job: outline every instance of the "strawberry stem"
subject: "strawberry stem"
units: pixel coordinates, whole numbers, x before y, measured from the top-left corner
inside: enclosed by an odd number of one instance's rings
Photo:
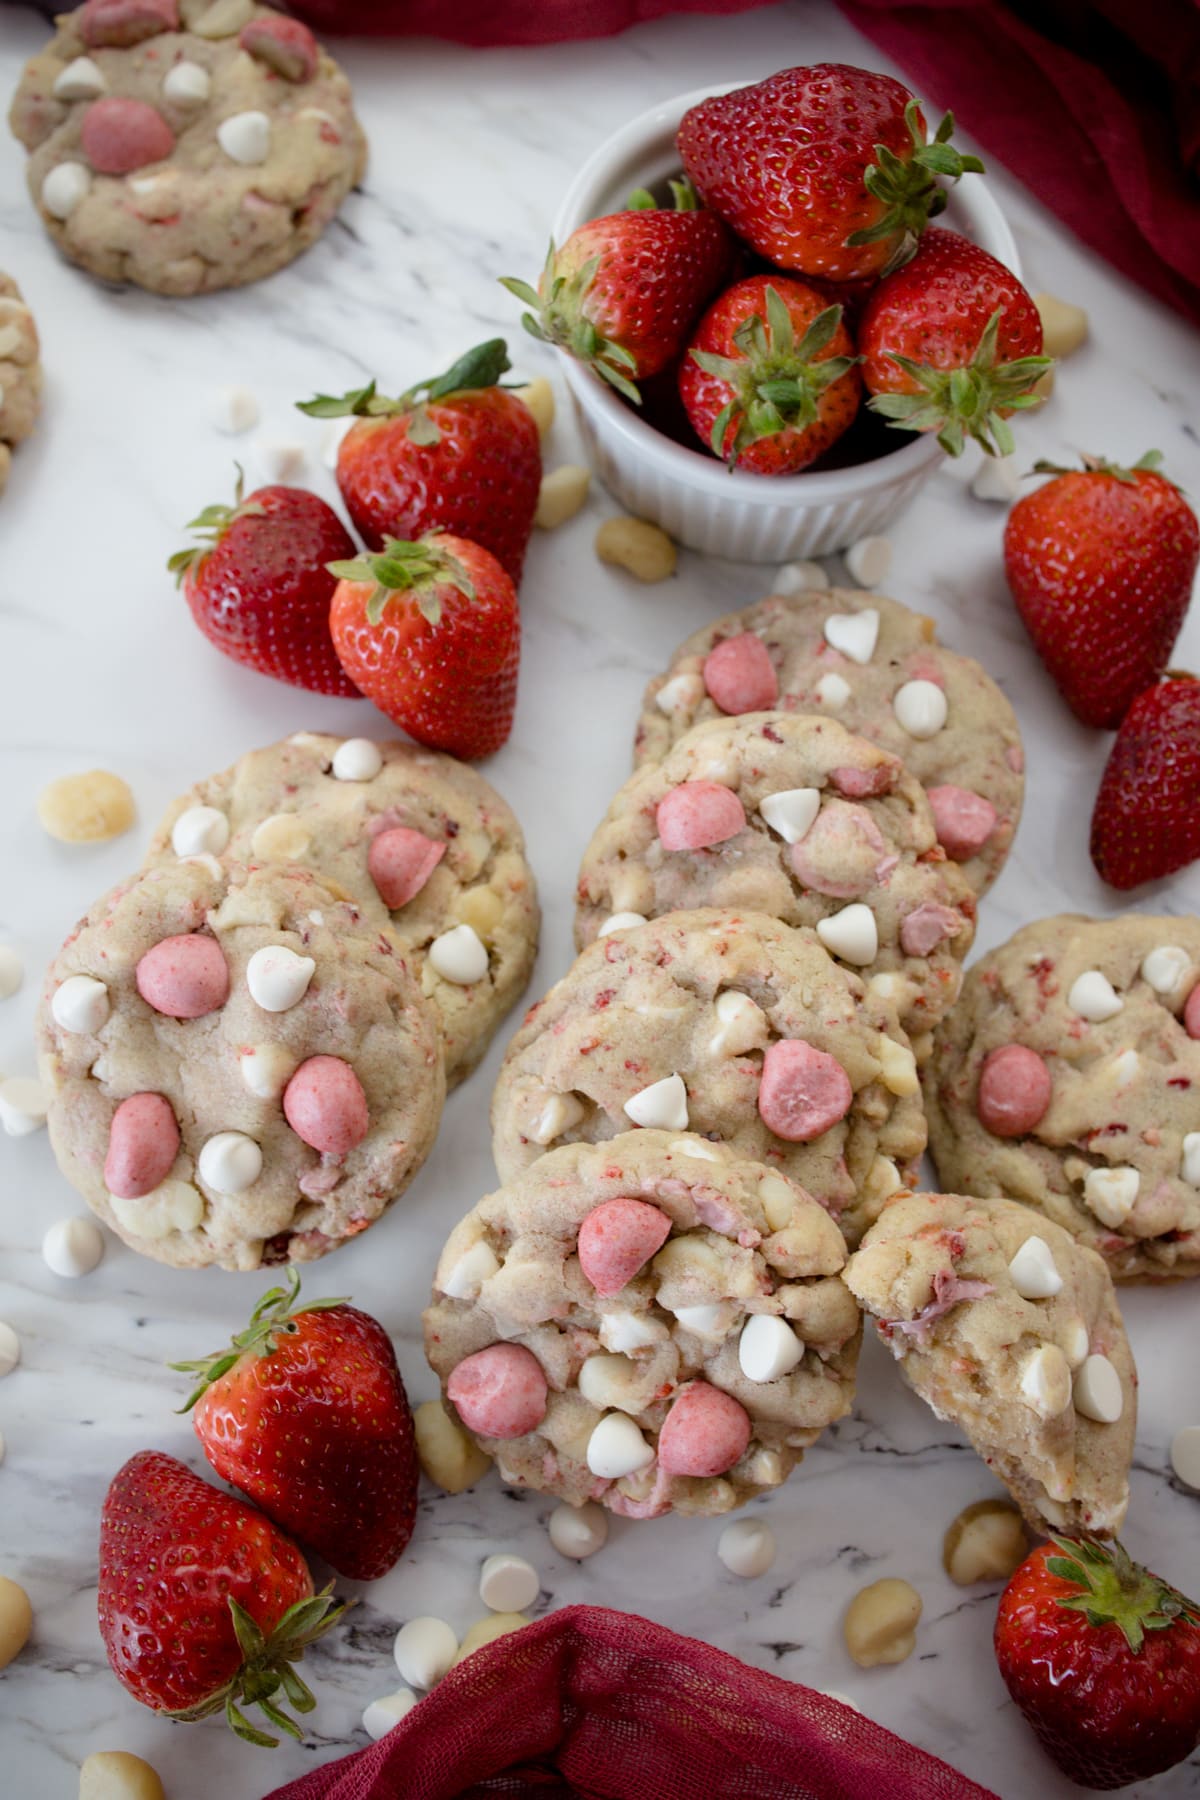
[[[176,577],[176,585],[180,586],[187,574],[198,571],[199,565],[236,520],[243,517],[263,515],[264,509],[256,500],[244,501],[244,472],[240,464],[234,463],[237,472],[233,505],[213,504],[205,508],[184,528],[196,534],[199,543],[174,553],[168,560],[167,568]]]
[[[246,1356],[268,1356],[276,1350],[280,1336],[296,1334],[296,1317],[308,1312],[331,1310],[348,1304],[345,1297],[314,1299],[301,1306],[296,1304],[300,1295],[300,1276],[294,1265],[288,1272],[287,1286],[272,1288],[263,1294],[253,1311],[247,1328],[233,1337],[230,1345],[221,1351],[197,1360],[172,1363],[168,1366],[175,1371],[201,1375],[200,1381],[178,1412],[185,1413],[192,1409],[208,1389]]]
[[[945,209],[948,197],[937,176],[955,183],[966,172],[984,173],[984,163],[975,155],[961,153],[948,142],[954,131],[953,113],[945,112],[931,141],[926,141],[918,102],[913,98],[905,107],[904,117],[913,143],[912,155],[904,160],[882,143],[875,146],[876,161],[864,170],[864,187],[885,209],[876,224],[851,234],[845,241],[848,248],[896,238],[896,247],[880,273],[889,274],[912,258],[924,227]]]
[[[1163,453],[1153,449],[1143,454],[1135,463],[1129,466],[1120,465],[1101,457],[1086,453],[1080,454],[1083,472],[1103,474],[1112,477],[1125,484],[1132,484],[1135,471],[1161,472]],[[1066,465],[1060,465],[1047,459],[1039,459],[1028,473],[1061,475],[1080,472]]]
[[[423,616],[435,626],[441,617],[441,601],[438,590],[448,585],[457,588],[469,601],[476,599],[476,591],[467,569],[460,559],[442,547],[437,533],[431,533],[416,541],[388,539],[379,554],[366,554],[353,560],[332,562],[325,567],[340,579],[375,584],[367,605],[367,619],[377,625],[392,594],[398,592],[411,592]]]
[[[296,403],[298,409],[311,417],[325,419],[349,416],[372,418],[410,415],[407,434],[410,441],[421,446],[439,442],[441,434],[426,410],[430,403],[445,401],[461,393],[476,391],[497,385],[501,375],[511,367],[505,339],[494,338],[471,348],[440,376],[419,382],[396,398],[378,393],[374,378],[364,386],[339,396],[318,394],[310,401]]]
[[[630,376],[637,373],[637,359],[623,345],[603,335],[585,312],[585,305],[600,266],[600,257],[591,257],[570,274],[560,273],[555,245],[552,239],[537,290],[519,278],[501,278],[501,285],[531,309],[522,314],[522,325],[535,339],[558,346],[589,367],[635,405],[641,405],[641,393]]]
[[[262,1731],[245,1716],[241,1706],[257,1707],[272,1725],[299,1741],[303,1736],[300,1728],[274,1700],[281,1689],[295,1711],[305,1714],[313,1710],[316,1699],[292,1665],[303,1658],[305,1650],[340,1620],[353,1602],[335,1604],[332,1585],[290,1606],[268,1636],[234,1596],[227,1596],[235,1635],[244,1661],[231,1680],[196,1706],[165,1714],[176,1721],[191,1722],[223,1710],[230,1727],[241,1740],[263,1747],[275,1747],[280,1740]]]
[[[1005,415],[1041,404],[1032,389],[1054,360],[1042,355],[1023,357],[1003,364],[997,360],[998,333],[1003,309],[997,308],[988,320],[969,363],[947,371],[919,363],[893,350],[884,354],[917,385],[917,393],[884,393],[871,396],[868,405],[894,428],[922,432],[936,429],[940,445],[952,456],[960,456],[969,435],[990,455],[1008,455],[1014,450],[1014,439]]]
[[[1182,1618],[1200,1626],[1200,1609],[1167,1583],[1131,1559],[1119,1541],[1108,1545],[1090,1538],[1075,1540],[1051,1534],[1052,1541],[1061,1554],[1045,1559],[1048,1572],[1079,1588],[1079,1593],[1056,1597],[1060,1606],[1083,1613],[1095,1629],[1113,1623],[1122,1631],[1131,1652],[1139,1654],[1147,1631],[1167,1629]]]

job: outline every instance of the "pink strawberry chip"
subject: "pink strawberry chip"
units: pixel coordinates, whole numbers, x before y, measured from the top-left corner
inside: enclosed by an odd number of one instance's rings
[[[876,797],[890,792],[895,786],[902,765],[893,759],[864,770],[845,765],[830,771],[829,780],[832,787],[841,794],[853,799]]]
[[[354,1070],[341,1058],[319,1054],[301,1063],[288,1082],[283,1095],[283,1111],[292,1130],[306,1143],[323,1154],[343,1156],[363,1140],[369,1128],[369,1108],[364,1091]]]
[[[996,809],[988,800],[968,790],[950,784],[928,789],[927,796],[933,813],[937,838],[949,857],[964,862],[979,853],[994,832],[998,817]]]
[[[766,647],[755,634],[747,632],[719,642],[704,660],[703,677],[708,694],[724,714],[731,715],[774,709],[779,695],[778,677]]]
[[[81,37],[88,47],[128,47],[166,31],[177,31],[180,27],[178,0],[88,0],[77,17]]]
[[[863,807],[835,799],[827,801],[804,837],[790,847],[789,856],[794,872],[805,887],[826,896],[847,899],[862,895],[880,878],[879,871],[886,855],[886,844],[871,814]]]
[[[901,947],[906,955],[922,957],[927,956],[940,943],[957,935],[963,928],[962,918],[954,909],[934,902],[924,902],[906,916],[901,926],[900,939]]]
[[[718,1476],[732,1467],[745,1452],[751,1436],[750,1418],[743,1407],[731,1396],[701,1380],[684,1386],[668,1413],[658,1437],[657,1454],[659,1467],[669,1474],[696,1477]]]
[[[619,1197],[596,1206],[583,1220],[578,1235],[578,1253],[581,1269],[599,1296],[609,1297],[619,1293],[661,1247],[670,1234],[671,1220],[654,1205],[626,1197]]]
[[[214,938],[202,933],[179,934],[162,940],[143,955],[137,964],[135,980],[141,998],[158,1013],[177,1019],[192,1019],[204,1016],[223,1006],[229,994],[229,970],[223,951]]]
[[[445,854],[446,846],[411,828],[395,827],[382,832],[372,840],[368,854],[368,870],[384,904],[392,910],[402,907],[425,886],[434,869]]]
[[[1033,1129],[1047,1112],[1052,1096],[1052,1078],[1042,1056],[1025,1046],[1012,1043],[992,1051],[985,1060],[981,1071],[976,1106],[979,1121],[992,1133],[1003,1138],[1016,1138]]]
[[[162,1094],[142,1091],[126,1099],[117,1107],[112,1120],[104,1169],[105,1187],[117,1198],[138,1198],[152,1191],[166,1178],[178,1154],[180,1134],[172,1106]]]
[[[671,790],[657,806],[656,825],[663,848],[668,851],[691,851],[714,846],[735,836],[746,827],[746,815],[740,799],[730,789],[714,782],[702,780],[684,783]]]
[[[298,83],[310,80],[317,69],[318,49],[313,33],[300,21],[276,15],[253,18],[242,30],[238,40],[239,46],[288,81]]]
[[[757,1106],[764,1123],[778,1137],[790,1142],[811,1142],[844,1118],[853,1101],[853,1090],[847,1072],[834,1057],[799,1039],[782,1039],[771,1044],[764,1055]]]
[[[83,151],[93,169],[102,174],[121,175],[170,157],[175,145],[174,134],[162,115],[149,103],[125,97],[108,96],[92,102],[83,117],[80,138]]]
[[[1200,982],[1192,988],[1185,1004],[1183,1016],[1185,1028],[1189,1036],[1194,1039],[1200,1038]]]
[[[465,1358],[452,1372],[447,1383],[447,1394],[468,1429],[483,1437],[504,1440],[520,1437],[535,1429],[545,1416],[548,1390],[545,1375],[536,1357],[525,1347],[513,1344],[494,1344]]]

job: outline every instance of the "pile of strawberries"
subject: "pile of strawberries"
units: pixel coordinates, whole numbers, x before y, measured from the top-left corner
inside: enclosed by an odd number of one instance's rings
[[[1009,414],[1037,404],[1034,386],[1047,369],[1038,309],[1018,279],[996,258],[956,233],[928,225],[946,206],[945,182],[982,170],[981,161],[952,147],[953,118],[946,113],[930,142],[920,105],[904,86],[887,76],[838,63],[787,69],[758,84],[695,105],[683,117],[676,143],[687,181],[670,183],[674,205],[660,208],[647,190],[635,192],[626,211],[590,221],[550,253],[536,289],[516,279],[503,284],[527,305],[525,328],[585,363],[629,401],[642,404],[639,382],[672,383],[695,435],[713,454],[746,471],[768,475],[801,472],[822,457],[852,426],[863,402],[891,425],[909,431],[936,431],[944,448],[957,455],[969,436],[994,453],[1012,450]]]

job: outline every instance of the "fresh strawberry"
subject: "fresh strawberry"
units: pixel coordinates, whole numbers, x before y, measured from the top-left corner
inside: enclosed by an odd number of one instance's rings
[[[1200,682],[1189,676],[1173,676],[1135,698],[1119,728],[1098,791],[1091,826],[1091,856],[1100,876],[1121,891],[1169,875],[1200,858]]]
[[[1034,302],[1017,277],[995,257],[956,233],[934,227],[925,233],[910,261],[880,282],[866,303],[856,334],[864,384],[873,397],[868,404],[900,429],[937,432],[940,444],[952,455],[961,454],[967,434],[993,454],[1011,454],[1014,446],[1008,415],[1039,404],[1032,387],[1053,363],[1043,352],[1042,324]]]
[[[787,474],[806,468],[851,425],[859,407],[860,387],[851,340],[838,306],[828,306],[821,295],[801,282],[780,277],[754,276],[732,286],[704,313],[679,372],[679,391],[693,428],[715,453],[733,465],[760,474]]]
[[[1132,1561],[1120,1545],[1057,1538],[1038,1548],[1016,1569],[1001,1597],[994,1638],[997,1661],[1008,1690],[1053,1760],[1070,1779],[1088,1788],[1109,1790],[1149,1778],[1180,1763],[1200,1745],[1200,1609],[1165,1582]]]
[[[979,159],[951,148],[952,114],[945,114],[930,144],[920,106],[905,87],[891,77],[840,63],[787,69],[758,84],[700,102],[685,114],[676,141],[684,168],[704,201],[759,253],[786,270],[845,281],[895,268],[911,254],[928,220],[945,209],[947,195],[937,180],[983,169]]]
[[[353,416],[358,420],[343,437],[337,458],[337,480],[353,523],[371,549],[380,549],[387,538],[414,539],[436,529],[464,536],[490,550],[519,584],[540,490],[541,462],[539,435],[531,413],[515,393],[496,384],[510,365],[504,340],[496,338],[473,348],[441,377],[419,383],[395,399],[377,393],[375,382],[339,397],[319,395],[298,408],[316,418]]]
[[[552,244],[536,290],[527,283],[507,277],[502,284],[532,309],[522,321],[533,336],[558,346],[588,366],[631,401],[641,404],[637,381],[653,376],[678,358],[700,309],[729,272],[733,246],[715,213],[697,209],[694,192],[685,184],[673,183],[677,210],[659,209],[648,192],[638,189],[626,211],[593,220],[574,231],[559,251]]]
[[[515,706],[520,650],[520,615],[515,587],[496,558],[480,545],[447,533],[431,533],[415,543],[389,539],[381,553],[330,565],[340,579],[331,604],[330,626],[339,657],[354,682],[386,714],[420,742],[468,760],[484,757],[499,749],[510,735]]]
[[[1008,583],[1030,638],[1070,707],[1086,725],[1116,728],[1136,696],[1163,675],[1189,604],[1200,553],[1200,524],[1179,490],[1158,471],[1161,454],[1151,451],[1130,469],[1088,456],[1081,470],[1065,470],[1041,461],[1034,469],[1056,476],[1012,507],[1003,541]]]
[[[320,1553],[341,1575],[371,1581],[392,1569],[411,1537],[415,1518],[418,1476],[412,1416],[390,1338],[378,1321],[341,1300],[323,1299],[299,1305],[300,1279],[293,1268],[288,1287],[269,1290],[256,1307],[247,1330],[235,1337],[229,1349],[199,1362],[172,1365],[202,1378],[186,1404],[210,1464],[222,1478],[241,1489],[274,1521]]]
[[[100,1631],[114,1675],[138,1701],[177,1720],[197,1720],[222,1709],[233,1731],[251,1743],[269,1746],[279,1741],[251,1725],[240,1706],[257,1704],[271,1724],[299,1739],[300,1730],[274,1700],[279,1691],[298,1712],[310,1712],[316,1702],[291,1664],[343,1614],[327,1589],[315,1595],[310,1572],[298,1548],[254,1507],[207,1484],[177,1459],[153,1450],[134,1455],[113,1478],[101,1511],[98,1603]]]
[[[236,661],[275,678],[317,692],[356,698],[357,692],[338,662],[329,632],[328,613],[335,582],[327,568],[329,561],[354,555],[355,545],[333,510],[314,493],[285,486],[262,487],[245,498],[240,468],[233,505],[209,505],[188,524],[200,542],[171,556],[168,567],[181,585],[196,624],[215,646]]]

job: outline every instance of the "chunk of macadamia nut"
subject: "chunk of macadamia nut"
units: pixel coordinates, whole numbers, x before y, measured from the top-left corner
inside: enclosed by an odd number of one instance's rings
[[[464,1636],[452,1666],[456,1666],[476,1651],[499,1638],[521,1629],[531,1621],[522,1613],[492,1613],[471,1625]]]
[[[414,1426],[419,1461],[426,1476],[448,1494],[457,1494],[470,1487],[484,1475],[491,1466],[490,1460],[474,1441],[446,1411],[440,1400],[431,1400],[420,1405],[414,1412]]]
[[[539,376],[527,385],[515,390],[515,397],[524,403],[533,416],[540,438],[544,438],[554,422],[556,406],[553,387],[547,377]]]
[[[915,1646],[915,1633],[922,1611],[922,1600],[911,1584],[900,1578],[883,1578],[862,1589],[849,1604],[843,1623],[844,1640],[852,1660],[862,1668],[901,1663],[911,1654]]]
[[[969,1505],[952,1522],[946,1532],[943,1547],[943,1565],[947,1574],[957,1585],[967,1586],[980,1581],[1007,1580],[1029,1553],[1029,1540],[1019,1512],[1008,1501],[989,1499]]]
[[[88,1756],[80,1768],[79,1800],[165,1800],[165,1791],[160,1778],[152,1766],[136,1755],[122,1751],[98,1751]]]
[[[565,464],[546,474],[542,479],[534,522],[537,527],[544,530],[552,530],[567,522],[579,512],[587,498],[590,485],[590,470],[580,465]]]
[[[121,777],[105,770],[94,770],[63,777],[47,785],[38,796],[37,810],[40,823],[50,836],[65,843],[103,842],[122,834],[132,826],[135,818],[135,807],[131,789]]]
[[[652,523],[629,516],[619,516],[605,521],[598,530],[595,541],[596,554],[602,562],[623,568],[636,579],[645,583],[656,583],[674,574],[677,560],[676,546],[663,530]]]
[[[20,1652],[28,1641],[32,1627],[32,1610],[26,1591],[11,1578],[0,1575],[0,1671],[9,1665]]]

